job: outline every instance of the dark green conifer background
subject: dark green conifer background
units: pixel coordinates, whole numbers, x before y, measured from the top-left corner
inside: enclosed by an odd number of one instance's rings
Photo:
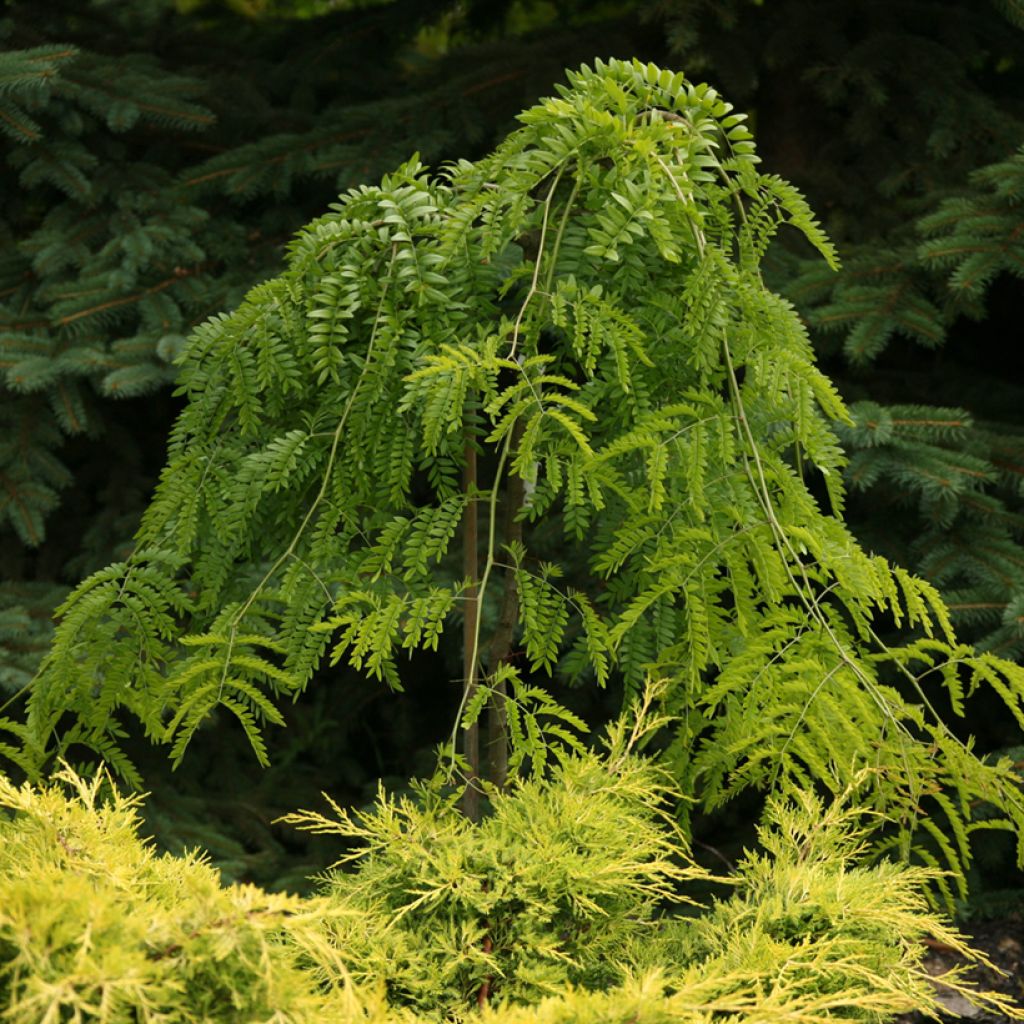
[[[0,689],[4,700],[27,683],[48,640],[50,611],[71,583],[125,551],[163,460],[166,434],[176,409],[173,362],[189,330],[211,314],[234,307],[249,286],[278,272],[288,238],[347,186],[376,179],[417,150],[428,164],[483,153],[568,66],[610,55],[654,60],[710,82],[751,115],[766,166],[799,186],[825,221],[845,262],[838,276],[811,266],[803,251],[773,252],[775,281],[812,325],[822,362],[852,406],[858,424],[848,432],[851,525],[866,545],[921,573],[941,587],[965,636],[1007,657],[1024,658],[1024,363],[1018,353],[1024,238],[1024,8],[1010,0],[663,0],[655,5],[631,2],[229,0],[210,2],[25,0],[0,7]],[[415,698],[400,707],[366,684],[346,692],[359,715],[341,716],[325,686],[296,710],[270,773],[252,782],[250,808],[277,805],[276,777],[355,794],[377,774],[406,776],[417,769],[406,752],[437,740]],[[210,810],[216,799],[202,803],[236,872],[256,875],[285,850],[246,809]],[[238,771],[230,739],[194,752],[192,773]],[[1018,743],[1015,731],[986,721],[980,707],[975,730],[988,748]],[[179,822],[195,809],[184,779],[167,814]]]

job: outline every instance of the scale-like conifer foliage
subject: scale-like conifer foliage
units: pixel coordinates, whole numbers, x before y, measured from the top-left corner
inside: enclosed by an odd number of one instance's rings
[[[7,1020],[21,1024],[55,1021],[103,1024],[138,1022],[209,1022],[289,1020],[299,1022],[344,1021],[351,1011],[351,996],[341,991],[325,994],[298,961],[303,944],[325,947],[314,903],[248,886],[223,887],[216,870],[194,853],[178,858],[158,853],[140,835],[139,799],[112,792],[105,773],[88,782],[66,769],[39,792],[0,777],[0,1008]]]
[[[730,879],[736,894],[711,904],[703,918],[659,916],[656,903],[685,899],[676,885],[698,876],[678,831],[663,820],[663,799],[671,794],[664,769],[636,755],[637,720],[613,727],[609,752],[571,758],[543,782],[518,784],[501,797],[493,818],[475,826],[458,813],[452,796],[427,783],[416,802],[384,799],[357,820],[313,818],[306,824],[366,840],[356,871],[327,878],[322,896],[307,898],[266,893],[254,886],[222,886],[215,870],[196,856],[159,855],[140,835],[139,799],[110,792],[104,773],[89,783],[67,768],[45,787],[0,785],[0,1009],[12,1024],[67,1021],[71,1024],[230,1024],[283,1021],[299,1024],[424,1024],[439,1021],[709,1024],[724,1022],[814,1024],[840,1018],[880,1024],[900,1011],[936,1012],[938,989],[924,967],[925,936],[960,952],[966,963],[986,962],[926,905],[921,889],[931,871],[890,863],[868,867],[857,864],[859,815],[842,798],[825,807],[812,798],[773,804],[762,837],[769,856],[748,856]],[[978,1009],[1007,1015],[1020,1014],[1005,997],[972,988],[959,966],[942,976],[942,984]],[[608,834],[608,813],[623,825],[620,834]]]
[[[464,634],[463,726],[484,713],[509,740],[511,770],[537,768],[575,743],[574,720],[537,681],[547,675],[605,683],[614,673],[634,695],[649,675],[668,680],[665,701],[681,721],[670,755],[685,789],[713,809],[747,786],[779,791],[820,782],[841,789],[864,763],[876,768],[867,801],[894,820],[887,844],[962,866],[973,802],[986,799],[1001,809],[994,826],[1024,825],[1024,807],[1010,766],[982,764],[936,716],[937,701],[960,713],[965,693],[987,685],[1020,717],[1023,676],[1018,666],[958,645],[934,588],[860,549],[841,521],[843,458],[831,425],[848,417],[832,385],[815,367],[807,334],[791,306],[763,284],[759,264],[774,233],[789,224],[834,262],[833,250],[798,192],[760,169],[743,119],[711,89],[650,65],[614,61],[569,74],[569,86],[521,116],[522,125],[488,158],[431,174],[415,159],[375,186],[357,187],[295,239],[286,273],[254,289],[236,312],[209,320],[189,341],[180,378],[186,405],[171,437],[168,463],[130,559],[90,576],[64,605],[56,641],[30,694],[28,722],[7,749],[32,771],[49,752],[89,745],[133,778],[119,741],[125,715],[136,719],[180,761],[197,729],[218,706],[234,715],[264,761],[264,727],[281,722],[280,700],[299,694],[323,659],[342,661],[398,689],[404,653],[435,646],[458,619]],[[909,632],[904,646],[886,646],[873,628],[882,613]]]
[[[459,811],[457,793],[443,785],[443,775],[419,784],[412,799],[381,793],[372,809],[352,814],[335,806],[331,816],[302,812],[286,819],[302,828],[346,837],[356,850],[323,878],[321,888],[334,914],[323,921],[337,960],[316,963],[319,975],[337,985],[348,977],[365,986],[384,983],[392,1005],[456,1019],[468,1004],[529,1003],[573,989],[604,990],[623,984],[639,956],[677,962],[682,943],[665,937],[664,948],[651,941],[660,929],[658,906],[688,903],[687,886],[708,876],[690,861],[686,843],[670,815],[675,789],[665,767],[637,754],[636,746],[659,722],[653,716],[631,713],[612,725],[604,752],[566,758],[547,777],[524,780],[495,795],[490,815],[475,825]]]

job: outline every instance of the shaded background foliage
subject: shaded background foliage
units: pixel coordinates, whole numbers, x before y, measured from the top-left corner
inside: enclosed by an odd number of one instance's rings
[[[1024,14],[1017,3],[946,0],[665,0],[653,5],[630,2],[230,0],[69,3],[7,3],[0,13],[0,129],[3,136],[0,272],[0,690],[12,695],[25,685],[49,637],[49,613],[71,583],[124,552],[162,464],[165,437],[177,409],[173,361],[191,328],[279,270],[288,237],[349,185],[376,179],[415,150],[429,163],[483,154],[568,67],[600,55],[654,60],[710,82],[752,118],[765,166],[801,187],[841,248],[844,270],[824,274],[799,250],[772,253],[773,284],[787,293],[814,331],[820,360],[852,406],[858,424],[847,432],[850,524],[865,544],[939,584],[965,637],[1009,657],[1024,657],[1024,426],[1015,340],[1024,239],[1019,201],[1024,191]],[[380,775],[400,781],[419,770],[449,725],[458,691],[441,700],[434,679],[458,677],[458,666],[442,656],[410,665],[405,699],[394,701],[380,685],[336,670],[294,707],[267,772],[258,774],[238,734],[214,722],[172,785],[161,780],[161,755],[139,752],[155,790],[150,823],[168,843],[208,845],[232,874],[288,885],[317,862],[317,850],[265,823],[323,789],[359,801]],[[979,702],[968,723],[987,750],[1019,743],[1017,730]],[[607,717],[615,695],[582,692],[561,696],[593,720]]]

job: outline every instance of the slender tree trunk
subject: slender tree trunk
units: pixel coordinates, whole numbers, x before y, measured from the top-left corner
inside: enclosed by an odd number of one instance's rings
[[[469,501],[465,511],[463,537],[463,573],[471,582],[465,593],[463,648],[464,703],[471,700],[479,683],[480,666],[485,664],[490,674],[511,657],[519,609],[517,586],[514,571],[506,569],[503,575],[502,601],[497,624],[484,655],[473,665],[473,652],[480,613],[479,572],[479,533],[478,514],[475,501]],[[508,729],[505,702],[506,688],[504,682],[498,682],[488,703],[486,741],[481,750],[480,718],[462,733],[462,751],[468,766],[467,784],[462,797],[462,810],[471,821],[478,821],[481,815],[479,781],[483,777],[500,788],[506,784],[508,770]],[[517,517],[524,503],[525,491],[523,480],[510,472],[505,483],[503,540],[506,545],[522,541],[522,524]],[[469,494],[476,489],[478,481],[476,450],[467,442],[464,453],[463,492]],[[521,429],[517,424],[513,438],[513,451],[517,447]]]
[[[479,612],[479,593],[478,512],[475,499],[470,497],[465,508],[463,538],[463,575],[472,582],[465,592],[463,644],[463,668],[464,706],[472,698],[477,684],[473,657]],[[475,722],[463,732],[463,754],[468,765],[468,779],[462,798],[462,811],[472,822],[480,819],[480,795],[478,783],[481,774],[479,724]],[[468,441],[465,446],[465,464],[463,474],[463,492],[470,496],[477,488],[477,463],[476,450]]]
[[[505,704],[506,684],[500,681],[495,687],[488,709],[488,735],[486,752],[489,780],[499,787],[504,787],[508,772],[508,728]],[[514,572],[508,568],[504,573],[504,582],[501,608],[497,625],[488,648],[487,666],[490,672],[495,672],[501,664],[511,659],[516,626],[519,612],[518,592]],[[505,544],[522,543],[522,522],[518,518],[525,496],[524,481],[519,477],[511,473],[506,483],[504,537]],[[513,449],[517,448],[522,429],[518,424],[514,429]]]

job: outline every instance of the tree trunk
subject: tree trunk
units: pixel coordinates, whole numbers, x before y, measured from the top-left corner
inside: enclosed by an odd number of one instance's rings
[[[463,643],[463,707],[472,699],[477,684],[473,657],[479,612],[479,593],[478,512],[475,499],[472,495],[477,485],[477,463],[476,450],[468,440],[465,446],[465,464],[463,472],[463,492],[470,496],[465,509],[463,539],[463,574],[470,582],[465,593]],[[475,722],[463,731],[463,754],[468,766],[468,776],[462,798],[462,811],[472,822],[480,819],[480,795],[478,783],[481,768],[480,759],[479,725]]]

